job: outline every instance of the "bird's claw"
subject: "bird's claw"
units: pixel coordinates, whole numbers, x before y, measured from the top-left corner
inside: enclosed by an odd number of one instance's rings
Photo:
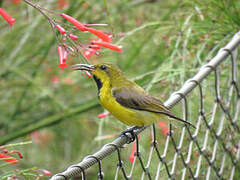
[[[135,141],[136,137],[136,134],[137,133],[133,132],[141,127],[135,126],[133,127],[128,129],[122,132],[121,133],[119,136],[119,137],[123,137],[123,136],[127,137],[128,141],[127,143],[129,144]],[[130,137],[129,135],[130,133]]]

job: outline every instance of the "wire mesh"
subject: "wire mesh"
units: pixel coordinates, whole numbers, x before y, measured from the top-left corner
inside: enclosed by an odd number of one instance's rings
[[[85,157],[80,163],[70,166],[64,172],[54,175],[50,180],[65,180],[77,176],[87,180],[86,170],[97,163],[98,165],[98,179],[104,179],[103,165],[102,160],[111,154],[116,151],[118,161],[112,163],[116,165],[115,179],[189,179],[236,179],[240,174],[240,165],[239,161],[240,151],[240,121],[239,117],[240,105],[240,93],[238,85],[239,77],[237,73],[239,65],[237,62],[237,48],[240,42],[240,31],[232,39],[224,48],[220,49],[216,56],[210,62],[203,66],[195,76],[187,81],[185,83],[180,90],[172,94],[165,104],[167,107],[171,108],[181,101],[182,105],[183,119],[188,121],[191,119],[192,123],[196,125],[196,130],[186,125],[183,126],[179,134],[175,134],[170,125],[170,132],[159,147],[155,124],[151,126],[151,145],[149,149],[149,153],[140,153],[141,146],[138,135],[145,129],[150,129],[150,127],[144,127],[136,131],[135,137],[136,151],[134,155],[134,160],[129,171],[126,167],[122,155],[122,147],[126,144],[133,138],[131,134],[116,139],[112,142],[105,145],[93,155]],[[189,107],[191,99],[188,95],[196,95],[199,99],[198,111]],[[230,76],[222,75],[222,71],[228,71]],[[189,114],[196,114],[196,118],[189,117]],[[212,90],[208,85],[212,83],[214,84]],[[138,170],[139,178],[133,172]],[[198,93],[193,94],[194,89],[198,89]],[[206,97],[208,94],[213,94],[213,96]],[[209,101],[212,103],[206,103],[203,101]]]

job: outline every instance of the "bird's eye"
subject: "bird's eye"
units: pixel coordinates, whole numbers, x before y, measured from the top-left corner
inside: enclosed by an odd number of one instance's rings
[[[101,65],[100,68],[101,70],[105,70],[107,67],[105,65]]]

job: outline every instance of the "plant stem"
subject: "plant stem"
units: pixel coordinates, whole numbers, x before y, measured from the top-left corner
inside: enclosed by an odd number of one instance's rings
[[[0,145],[2,145],[10,141],[28,134],[36,130],[41,129],[45,127],[50,126],[59,122],[76,114],[82,113],[90,109],[94,108],[98,106],[98,102],[97,98],[95,98],[85,102],[85,103],[74,109],[59,115],[59,114],[48,117],[45,118],[33,124],[30,124],[24,128],[18,130],[13,132],[8,133],[8,134],[0,139]]]

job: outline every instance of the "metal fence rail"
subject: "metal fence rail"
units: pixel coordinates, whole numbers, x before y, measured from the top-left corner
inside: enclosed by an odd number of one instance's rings
[[[54,175],[50,180],[64,180],[81,175],[82,179],[87,179],[85,170],[91,167],[93,164],[98,163],[98,179],[104,179],[101,160],[116,151],[118,156],[115,179],[120,175],[125,179],[129,179],[134,178],[133,173],[137,160],[142,171],[141,179],[161,179],[162,175],[161,173],[165,173],[168,179],[203,179],[233,179],[237,171],[240,177],[240,165],[239,161],[240,151],[240,93],[238,85],[239,78],[237,75],[238,68],[237,59],[237,48],[240,43],[240,31],[232,39],[224,48],[220,49],[218,53],[210,62],[203,66],[195,76],[187,81],[185,83],[180,90],[172,94],[165,104],[169,109],[182,100],[183,110],[183,119],[189,120],[189,116],[188,99],[187,95],[195,88],[199,88],[199,111],[196,123],[194,122],[196,129],[183,125],[181,132],[179,137],[174,137],[171,132],[166,138],[165,144],[162,154],[158,147],[155,126],[151,126],[152,130],[152,145],[148,154],[140,154],[139,138],[136,136],[136,151],[134,161],[131,169],[128,174],[125,168],[121,156],[121,147],[125,144],[132,138],[130,134],[126,137],[117,138],[112,142],[103,146],[99,151],[92,155],[84,158],[80,163],[70,166],[64,172]],[[214,74],[214,87],[213,91],[215,98],[210,116],[206,112],[206,108],[204,104],[204,98],[202,82],[212,71]],[[225,86],[225,95],[222,95],[220,81],[221,78],[219,65],[225,61],[229,64],[228,68],[230,74],[228,82]],[[154,153],[158,160],[156,170],[150,172],[152,158]],[[168,157],[170,144],[172,145],[173,152],[170,158]],[[145,127],[135,132],[138,134],[148,127]],[[147,163],[143,163],[143,155],[147,159]],[[179,171],[177,166],[181,166],[181,170]],[[198,138],[201,133],[202,139]],[[201,168],[205,168],[204,172]]]

